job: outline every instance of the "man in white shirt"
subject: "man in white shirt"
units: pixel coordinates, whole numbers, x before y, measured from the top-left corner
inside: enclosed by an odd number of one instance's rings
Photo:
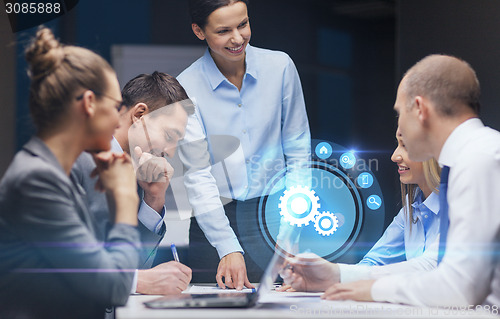
[[[447,198],[449,223],[444,256],[438,267],[430,271],[411,271],[383,277],[379,279],[333,284],[324,292],[323,299],[349,299],[365,301],[383,301],[428,306],[464,306],[486,304],[497,310],[500,303],[500,266],[497,249],[500,229],[500,202],[496,197],[500,192],[500,133],[483,125],[478,117],[480,88],[475,72],[466,62],[450,56],[432,55],[420,61],[407,72],[400,84],[394,108],[399,116],[398,124],[410,158],[414,161],[423,161],[432,157],[438,160],[440,165],[449,167]],[[324,263],[314,267],[292,263],[294,274],[290,275],[288,281],[293,287],[304,285],[318,267],[334,276],[335,267]]]
[[[190,268],[176,261],[160,264],[151,269],[158,245],[165,233],[165,194],[174,170],[164,157],[173,157],[179,140],[183,138],[188,116],[194,113],[194,107],[184,90],[175,78],[165,73],[155,72],[151,74],[142,74],[129,81],[122,90],[124,108],[120,112],[120,126],[116,130],[111,144],[112,152],[125,152],[131,155],[135,164],[138,183],[141,189],[141,201],[138,214],[139,223],[138,227],[141,237],[142,247],[139,268],[136,273],[131,291],[146,294],[160,294],[179,293],[186,288],[191,279],[192,273]],[[95,219],[98,234],[104,237],[110,214],[105,195],[95,189],[96,179],[90,176],[96,166],[89,153],[83,153],[77,160],[71,172],[86,191],[90,212]],[[116,107],[121,109],[122,105]]]

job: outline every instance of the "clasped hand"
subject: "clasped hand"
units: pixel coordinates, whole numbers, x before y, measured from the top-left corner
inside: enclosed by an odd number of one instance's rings
[[[118,223],[126,223],[134,226],[137,225],[137,208],[139,200],[137,193],[137,188],[136,179],[130,157],[126,154],[120,154],[109,152],[104,152],[93,155],[96,167],[91,173],[91,177],[98,176],[95,187],[98,191],[105,191],[108,199],[109,210],[111,215],[111,219]]]
[[[136,165],[136,172],[137,180],[140,186],[144,191],[144,201],[152,208],[158,212],[161,211],[165,203],[165,193],[169,185],[171,179],[174,173],[174,169],[164,157],[159,157],[143,151],[138,145],[134,149],[134,157]]]

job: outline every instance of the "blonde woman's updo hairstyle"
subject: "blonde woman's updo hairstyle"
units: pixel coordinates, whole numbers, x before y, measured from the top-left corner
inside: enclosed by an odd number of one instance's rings
[[[32,42],[26,49],[25,56],[29,66],[28,74],[31,80],[29,98],[30,113],[39,134],[41,134],[50,127],[58,123],[59,117],[63,115],[77,96],[87,89],[97,92],[104,92],[107,88],[106,72],[114,72],[108,62],[90,50],[79,47],[62,45],[54,36],[51,30],[47,28],[40,28]]]

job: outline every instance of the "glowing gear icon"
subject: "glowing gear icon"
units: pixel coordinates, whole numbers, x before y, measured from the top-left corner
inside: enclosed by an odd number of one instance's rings
[[[338,226],[338,220],[335,214],[331,213],[327,211],[325,211],[316,216],[315,223],[315,228],[317,232],[323,236],[329,236],[331,235],[337,230]]]
[[[300,227],[303,225],[307,225],[312,221],[318,213],[318,209],[320,208],[319,199],[315,194],[315,191],[308,188],[309,187],[296,186],[292,186],[289,190],[285,190],[283,196],[280,197],[280,201],[278,205],[280,209],[280,213],[286,221],[293,225]]]

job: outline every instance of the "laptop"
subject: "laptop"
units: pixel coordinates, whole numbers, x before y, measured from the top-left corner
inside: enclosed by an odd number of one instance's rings
[[[240,293],[200,294],[191,294],[187,293],[178,295],[170,295],[149,301],[144,302],[145,306],[155,309],[176,308],[248,308],[256,305],[260,297],[268,292],[270,292],[277,277],[284,263],[284,259],[279,252],[275,252],[262,276],[260,284],[255,292],[247,293]]]

